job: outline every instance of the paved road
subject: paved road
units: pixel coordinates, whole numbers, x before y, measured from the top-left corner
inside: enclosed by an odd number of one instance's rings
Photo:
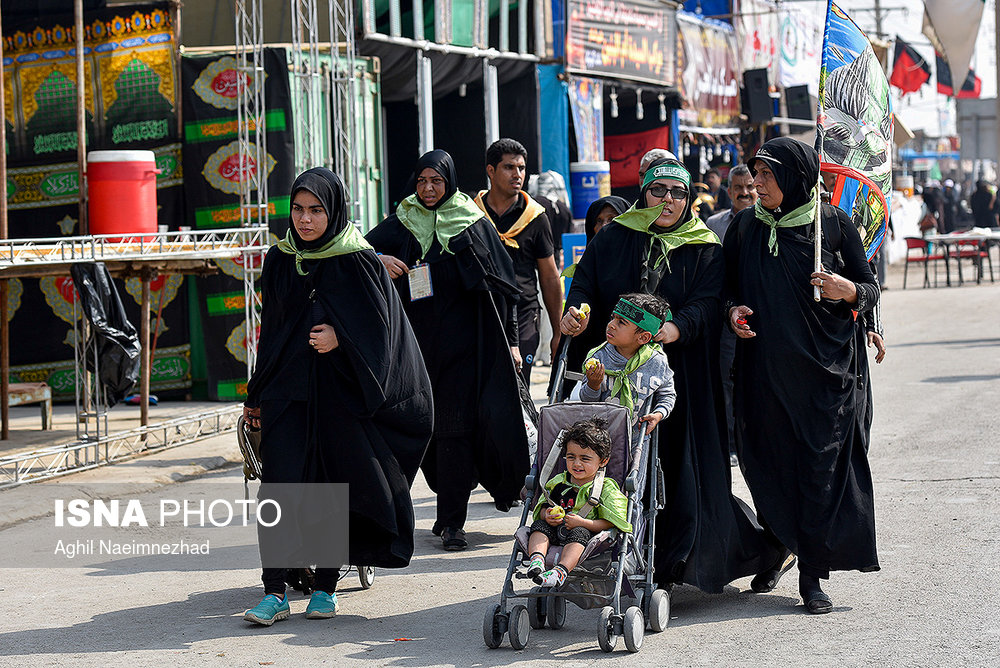
[[[602,654],[595,643],[597,612],[571,608],[565,630],[534,632],[525,651],[484,649],[480,628],[485,607],[496,598],[516,518],[496,513],[484,492],[475,493],[468,528],[473,547],[462,553],[442,553],[430,532],[434,500],[421,478],[414,490],[418,516],[417,553],[409,570],[379,572],[373,589],[361,592],[352,576],[340,595],[342,613],[332,621],[305,621],[303,598],[292,600],[293,618],[268,629],[247,627],[237,614],[259,598],[254,546],[249,542],[226,549],[230,569],[191,570],[180,557],[146,558],[92,568],[49,570],[26,568],[3,570],[0,595],[5,612],[0,623],[0,665],[144,666],[149,665],[509,665],[817,665],[995,665],[1000,652],[1000,624],[995,613],[1000,594],[1000,461],[997,408],[1000,404],[1000,285],[932,290],[892,290],[883,295],[890,350],[886,363],[874,370],[876,413],[871,460],[875,478],[881,573],[836,573],[828,588],[837,606],[833,614],[816,618],[805,613],[796,595],[795,576],[786,578],[772,595],[754,595],[742,579],[714,597],[686,587],[674,591],[671,625],[663,634],[648,636],[640,654]],[[165,452],[156,458],[64,478],[79,491],[99,480],[127,480],[141,488],[206,470],[236,455],[227,442],[214,441]],[[20,521],[52,507],[43,494],[28,488],[0,493],[2,541],[41,539],[50,520]],[[238,469],[224,468],[208,475],[238,481]],[[180,481],[178,490],[198,483]]]

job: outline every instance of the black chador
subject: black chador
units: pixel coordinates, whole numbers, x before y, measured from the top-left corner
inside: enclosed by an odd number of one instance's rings
[[[470,492],[479,482],[494,498],[499,508],[508,508],[518,497],[529,466],[527,441],[510,347],[517,344],[517,329],[512,309],[518,291],[511,261],[495,229],[466,195],[457,191],[454,163],[445,151],[432,151],[419,160],[406,198],[395,212],[366,235],[377,251],[401,259],[411,270],[394,281],[420,345],[434,390],[435,415],[434,436],[421,468],[438,498],[436,530],[463,529]],[[435,206],[428,209],[413,193],[417,175],[429,167],[446,180],[446,192]],[[429,275],[429,283],[414,283],[420,270]]]
[[[302,240],[291,225],[288,237],[267,252],[261,280],[263,307],[257,367],[248,387],[248,405],[261,407],[263,482],[345,482],[350,484],[350,563],[382,567],[406,567],[413,552],[414,514],[409,490],[432,433],[433,410],[430,383],[416,340],[390,278],[373,250],[347,220],[344,187],[337,175],[319,167],[299,176],[291,191],[307,190],[319,199],[328,213],[327,233],[310,243]],[[310,329],[322,323],[333,327],[340,345],[328,353],[318,353],[309,346]]]
[[[747,323],[757,336],[737,341],[734,395],[737,447],[761,522],[798,558],[801,572],[820,579],[833,570],[877,571],[872,478],[866,455],[866,380],[858,374],[867,370],[862,329],[857,326],[852,309],[867,313],[877,302],[880,292],[867,262],[858,232],[847,215],[838,208],[822,204],[822,261],[824,268],[856,283],[858,300],[853,306],[842,301],[814,300],[810,279],[814,264],[813,217],[801,225],[781,226],[782,219],[809,203],[820,166],[815,151],[790,139],[769,140],[766,159],[783,194],[781,208],[769,213],[779,223],[772,228],[753,207],[738,214],[727,232],[724,250],[727,266],[727,297],[733,305],[745,305],[754,310]]]

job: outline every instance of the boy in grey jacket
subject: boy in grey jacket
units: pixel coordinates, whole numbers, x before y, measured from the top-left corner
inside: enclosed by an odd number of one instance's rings
[[[607,342],[590,351],[584,366],[586,381],[579,381],[571,394],[571,399],[592,402],[603,401],[619,403],[629,409],[633,425],[646,422],[645,435],[650,434],[658,423],[672,411],[676,398],[673,375],[661,346],[651,341],[663,324],[670,319],[669,305],[660,296],[636,293],[623,295],[614,309],[606,330]]]

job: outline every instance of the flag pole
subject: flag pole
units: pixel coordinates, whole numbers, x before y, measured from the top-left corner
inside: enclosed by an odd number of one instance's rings
[[[820,76],[818,88],[817,133],[817,150],[821,166],[823,161],[824,134],[823,130],[825,119],[824,111],[825,85],[824,69],[829,30],[829,18],[831,10],[832,0],[828,0],[824,31]],[[821,205],[822,177],[822,171],[818,172],[815,195],[816,201],[814,211],[814,273],[822,270],[821,256],[822,250]],[[821,299],[821,286],[813,285],[813,300],[818,303]]]

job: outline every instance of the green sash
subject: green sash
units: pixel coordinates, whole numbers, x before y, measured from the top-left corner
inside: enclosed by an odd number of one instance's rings
[[[666,261],[669,271],[669,261],[668,254],[673,250],[685,244],[721,244],[719,237],[696,216],[676,228],[669,231],[657,232],[654,223],[662,211],[665,204],[661,204],[654,207],[638,209],[633,205],[629,210],[615,218],[614,221],[630,229],[650,235],[650,249],[654,243],[659,243],[663,255],[657,260],[654,266],[658,267],[661,261]]]
[[[816,206],[817,191],[814,187],[809,201],[785,215],[780,220],[776,220],[771,212],[764,208],[759,199],[755,205],[755,217],[770,228],[770,232],[768,240],[768,248],[773,256],[778,256],[778,245],[776,235],[776,228],[797,227],[814,222],[814,214]]]
[[[276,245],[282,252],[295,256],[297,274],[304,276],[308,274],[301,266],[302,260],[322,259],[356,252],[373,248],[353,224],[348,223],[346,227],[325,245],[316,249],[298,250],[290,227],[284,239],[278,241]]]
[[[463,193],[458,191],[438,208],[434,210],[426,209],[415,193],[404,199],[397,208],[396,214],[401,223],[411,232],[421,246],[421,260],[429,250],[436,236],[444,251],[451,253],[448,245],[451,239],[485,216],[472,199]]]
[[[605,373],[614,379],[610,397],[618,398],[620,403],[631,412],[634,407],[633,389],[628,378],[633,372],[648,361],[657,351],[661,350],[660,344],[651,341],[638,349],[637,353],[627,360],[625,367],[621,370],[616,371],[605,369]],[[592,349],[585,359],[590,359],[601,349],[609,343],[605,342]]]

